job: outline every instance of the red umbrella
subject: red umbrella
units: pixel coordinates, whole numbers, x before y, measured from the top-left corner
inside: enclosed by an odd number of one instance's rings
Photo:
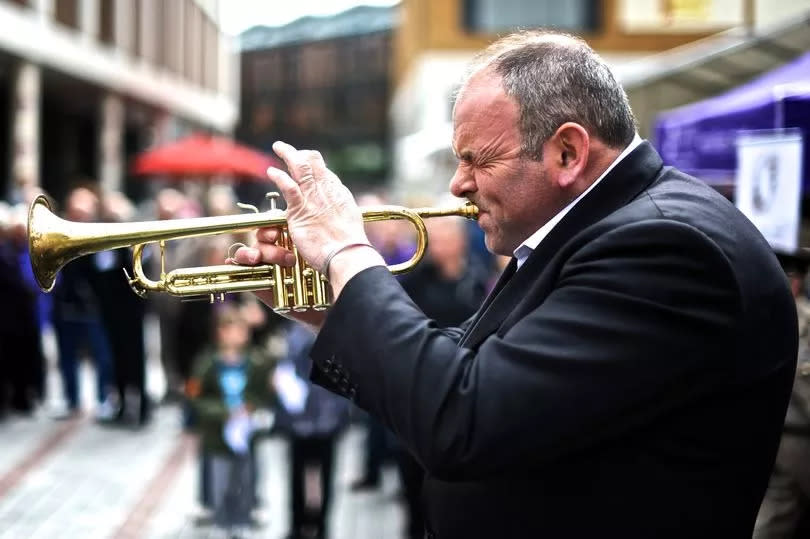
[[[197,175],[228,175],[257,178],[267,180],[266,170],[270,166],[279,166],[279,162],[270,156],[222,137],[195,134],[186,138],[178,140],[144,152],[137,156],[132,166],[134,174]]]

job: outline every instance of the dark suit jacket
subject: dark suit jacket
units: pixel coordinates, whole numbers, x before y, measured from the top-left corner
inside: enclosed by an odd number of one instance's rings
[[[797,347],[796,310],[783,273],[767,242],[733,205],[701,182],[665,166],[649,144],[644,143],[624,159],[566,215],[513,276],[514,260],[472,323],[456,330],[441,330],[423,316],[384,267],[366,269],[348,283],[330,313],[313,349],[314,378],[351,398],[390,427],[426,469],[426,524],[430,537],[473,538],[537,537],[550,538],[749,538],[775,455],[794,373]]]

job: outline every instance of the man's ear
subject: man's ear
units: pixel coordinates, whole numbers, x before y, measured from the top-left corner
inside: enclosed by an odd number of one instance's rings
[[[588,162],[590,140],[587,131],[579,124],[572,122],[567,122],[560,126],[544,146],[543,154],[548,156],[551,166],[555,169],[558,186],[563,189],[568,188],[580,178]]]

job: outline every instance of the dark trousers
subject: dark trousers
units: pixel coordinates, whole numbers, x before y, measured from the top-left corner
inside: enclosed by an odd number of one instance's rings
[[[59,355],[59,366],[68,403],[70,409],[77,409],[79,404],[78,379],[78,355],[79,347],[84,344],[88,345],[95,364],[97,375],[97,393],[99,403],[103,402],[107,396],[108,388],[112,382],[112,370],[110,348],[105,329],[100,321],[68,321],[60,320],[54,324],[57,336]]]
[[[0,378],[0,410],[7,406],[16,411],[23,412],[31,412],[35,401],[44,399],[44,360],[38,328],[33,324],[12,334],[4,332],[0,336],[0,370],[2,374]]]
[[[292,467],[291,490],[292,530],[290,537],[301,537],[302,529],[305,525],[315,525],[318,530],[318,537],[327,537],[326,525],[333,482],[333,470],[335,443],[335,436],[312,438],[292,438],[291,443],[291,453]],[[321,504],[314,512],[308,513],[306,505],[305,494],[306,468],[314,464],[320,469]]]
[[[146,366],[145,349],[143,333],[143,312],[136,310],[128,313],[126,317],[107,317],[108,322],[107,327],[113,358],[113,368],[115,375],[115,383],[121,408],[120,415],[136,418],[141,425],[148,421],[150,412],[150,403],[146,390]]]
[[[421,539],[425,536],[424,516],[423,505],[421,495],[422,487],[425,473],[418,461],[405,449],[401,448],[397,455],[397,461],[407,506],[408,522],[408,535],[409,539]]]
[[[390,452],[389,433],[384,425],[376,419],[369,416],[368,421],[368,431],[365,444],[366,454],[366,459],[364,465],[364,474],[362,479],[369,484],[378,485],[380,481],[382,467]]]

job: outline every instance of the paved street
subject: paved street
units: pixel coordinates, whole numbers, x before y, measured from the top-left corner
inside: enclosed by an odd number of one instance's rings
[[[218,537],[210,528],[195,526],[197,472],[194,440],[182,433],[179,427],[179,411],[174,408],[162,408],[150,427],[137,432],[101,426],[86,418],[67,421],[55,421],[47,417],[29,419],[13,418],[0,425],[0,538],[193,538]],[[362,430],[354,427],[343,438],[339,447],[332,524],[332,538],[399,538],[403,522],[402,510],[395,497],[399,481],[393,469],[387,470],[382,488],[376,493],[351,493],[347,485],[360,474]],[[252,535],[256,537],[284,537],[288,524],[287,506],[288,448],[284,440],[272,439],[260,445],[261,485],[264,527]]]
[[[93,372],[85,366],[81,375],[86,416],[68,420],[54,420],[47,411],[58,404],[60,392],[53,368],[49,377],[52,400],[33,418],[11,417],[0,423],[0,539],[105,538],[202,538],[223,536],[215,530],[195,524],[197,481],[196,440],[181,431],[179,408],[167,405],[158,409],[152,424],[140,430],[100,425],[93,420]],[[360,475],[364,431],[354,426],[341,439],[337,456],[334,501],[331,517],[331,537],[351,539],[399,539],[404,525],[404,513],[397,498],[398,478],[394,469],[387,469],[381,490],[373,493],[352,493],[347,486]],[[288,445],[283,439],[273,438],[259,445],[262,528],[252,533],[251,537],[282,538],[288,532]],[[149,369],[151,386],[160,386],[160,375],[152,361]]]

